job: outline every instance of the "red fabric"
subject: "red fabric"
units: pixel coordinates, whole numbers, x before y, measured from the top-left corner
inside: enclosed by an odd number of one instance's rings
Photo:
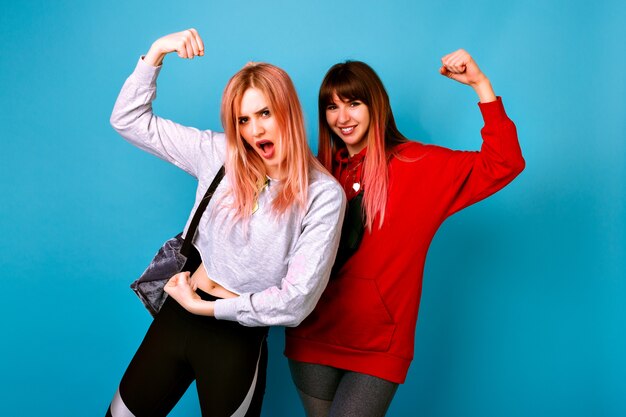
[[[292,359],[305,362],[317,363],[372,375],[397,383],[404,383],[413,354],[415,330],[422,287],[422,277],[427,250],[436,231],[448,216],[498,191],[514,179],[524,168],[525,164],[519,145],[515,126],[505,112],[500,98],[495,102],[479,104],[485,123],[482,131],[483,143],[480,152],[454,151],[437,146],[410,142],[398,146],[399,156],[389,162],[389,192],[383,228],[377,229],[377,219],[372,234],[366,232],[358,250],[330,282],[315,309],[299,327],[287,329],[285,355]],[[334,173],[342,184],[351,160]]]

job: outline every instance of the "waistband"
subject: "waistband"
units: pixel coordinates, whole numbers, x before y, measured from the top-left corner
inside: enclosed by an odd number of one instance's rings
[[[207,293],[202,290],[198,288],[195,292],[199,295],[202,300],[207,301],[215,301],[221,299],[222,299],[222,297],[218,297],[211,294]]]

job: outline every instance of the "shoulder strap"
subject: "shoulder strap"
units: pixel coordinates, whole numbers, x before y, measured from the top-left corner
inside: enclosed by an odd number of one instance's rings
[[[214,178],[197,208],[195,212],[180,250],[181,255],[188,257],[191,244],[201,217],[208,205],[215,191],[225,174],[225,168],[223,165]]]

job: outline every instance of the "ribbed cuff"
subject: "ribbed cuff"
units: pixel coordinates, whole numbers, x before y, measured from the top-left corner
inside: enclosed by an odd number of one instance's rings
[[[492,121],[496,121],[508,118],[503,105],[502,100],[499,95],[496,100],[492,102],[484,103],[478,103],[482,116],[485,122]]]
[[[133,76],[138,82],[148,84],[155,84],[161,69],[163,65],[156,67],[148,64],[143,60],[144,56],[141,56],[139,59],[134,71]]]
[[[240,299],[240,297],[235,297],[233,298],[219,299],[215,301],[214,308],[214,315],[216,319],[221,320],[237,321],[238,302]]]

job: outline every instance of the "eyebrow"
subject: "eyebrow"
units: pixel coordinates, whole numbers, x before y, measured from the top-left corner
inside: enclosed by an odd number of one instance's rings
[[[266,111],[269,111],[269,107],[267,106],[266,106],[261,109],[253,113],[256,115],[259,115]]]
[[[261,115],[263,112],[268,111],[269,111],[269,107],[267,106],[266,106],[252,113],[255,115]],[[249,116],[243,114],[236,117],[239,119],[249,117]]]

